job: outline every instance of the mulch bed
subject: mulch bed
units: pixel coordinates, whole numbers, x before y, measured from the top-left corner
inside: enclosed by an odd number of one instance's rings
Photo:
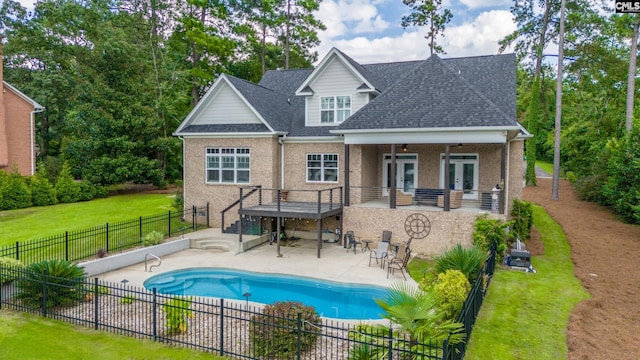
[[[578,200],[570,182],[560,181],[559,192],[560,201],[551,201],[552,179],[538,179],[538,186],[526,188],[523,195],[524,200],[543,206],[549,215],[563,228],[571,248],[572,258],[575,265],[575,275],[592,297],[579,303],[571,313],[567,331],[568,359],[640,359],[640,226],[625,224],[617,220],[610,210],[592,203]],[[535,247],[542,245],[535,237],[526,244],[533,253],[542,250]]]

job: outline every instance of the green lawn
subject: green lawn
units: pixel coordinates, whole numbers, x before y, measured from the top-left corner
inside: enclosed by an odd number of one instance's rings
[[[553,173],[553,164],[551,163],[541,161],[537,161],[535,162],[536,166],[537,166],[546,172],[552,175]]]
[[[173,210],[171,206],[173,198],[171,194],[133,194],[115,196],[83,202],[42,207],[33,207],[25,209],[0,211],[0,246],[44,237],[62,233],[66,231],[87,228],[111,222],[134,219],[140,216],[152,215]]]
[[[532,264],[538,273],[528,273],[520,271],[497,269],[482,307],[471,337],[465,360],[499,359],[504,360],[517,359],[558,360],[567,358],[566,330],[570,313],[576,304],[589,296],[575,276],[569,246],[561,228],[540,206],[534,206],[534,224],[541,234],[545,249],[544,255],[533,257]]]
[[[192,350],[168,347],[156,342],[135,339],[124,336],[116,335],[77,326],[32,315],[2,310],[0,314],[0,358],[7,360],[54,359],[77,360],[93,359],[221,359],[225,358],[202,352]]]

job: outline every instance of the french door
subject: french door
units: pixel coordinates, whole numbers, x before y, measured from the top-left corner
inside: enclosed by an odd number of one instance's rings
[[[417,154],[402,154],[400,155],[396,155],[396,170],[395,174],[396,182],[396,188],[406,193],[414,194],[417,183],[418,159]],[[383,178],[383,196],[388,196],[391,185],[391,155],[386,153],[384,157]]]
[[[450,156],[449,169],[446,170],[449,172],[449,182],[448,187],[453,190],[463,190],[464,192],[463,199],[478,199],[478,154],[451,154]],[[445,159],[444,161],[445,155],[441,153],[440,180],[440,187],[445,189]]]

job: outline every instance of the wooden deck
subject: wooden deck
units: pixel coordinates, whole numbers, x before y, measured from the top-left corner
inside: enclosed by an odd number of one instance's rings
[[[267,204],[248,206],[238,210],[239,215],[270,217],[296,218],[309,219],[314,219],[318,220],[337,215],[342,213],[343,209],[342,205],[338,203],[296,202],[280,202],[279,204],[274,202]]]

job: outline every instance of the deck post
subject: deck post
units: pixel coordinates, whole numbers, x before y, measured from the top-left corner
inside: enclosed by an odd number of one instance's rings
[[[281,217],[277,217],[277,224],[276,235],[277,243],[276,241],[277,247],[277,257],[282,257],[282,255],[280,251],[280,240],[281,222]]]
[[[321,256],[322,240],[322,218],[319,218],[317,222],[318,226],[317,227],[318,234],[316,235],[318,236],[317,243],[317,258],[320,258]]]
[[[344,151],[345,155],[345,159],[344,161],[345,165],[344,186],[345,190],[344,197],[344,202],[345,206],[349,206],[350,188],[350,168],[349,164],[350,160],[350,148],[349,144],[345,144],[345,149]],[[342,197],[341,200],[342,202]]]

